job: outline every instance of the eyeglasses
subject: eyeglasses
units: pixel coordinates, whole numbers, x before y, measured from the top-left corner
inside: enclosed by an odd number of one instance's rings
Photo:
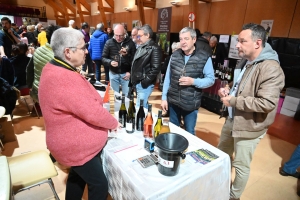
[[[85,52],[87,49],[86,44],[85,46],[81,48],[75,47],[66,47],[69,48],[73,48],[80,49]]]
[[[116,37],[123,38],[125,36],[123,35],[113,35]]]

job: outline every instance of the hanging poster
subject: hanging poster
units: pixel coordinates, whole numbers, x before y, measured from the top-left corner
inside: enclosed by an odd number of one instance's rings
[[[170,35],[171,21],[172,11],[172,7],[166,7],[168,8],[164,8],[158,9],[158,13],[157,30],[156,41],[159,46],[161,46],[162,49],[164,53],[165,54],[169,55],[170,47]]]
[[[267,37],[271,35],[272,28],[274,20],[262,20],[261,23],[261,27],[262,25],[265,29],[267,33]]]
[[[236,47],[237,43],[238,35],[232,35],[231,38],[230,46],[229,50],[229,54],[228,57],[230,58],[237,59],[241,59],[238,54],[238,51]]]

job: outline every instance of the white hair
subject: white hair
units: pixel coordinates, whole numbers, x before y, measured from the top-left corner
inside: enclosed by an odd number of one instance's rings
[[[69,20],[69,25],[72,25],[76,22],[74,20]]]
[[[212,36],[210,39],[210,41],[214,42],[218,42],[218,40],[216,36]]]
[[[52,35],[50,44],[55,56],[56,56],[64,60],[65,60],[65,58],[64,54],[65,48],[71,47],[75,47],[79,44],[81,39],[84,39],[84,36],[81,31],[75,29],[65,28],[59,28],[61,29],[57,29]]]

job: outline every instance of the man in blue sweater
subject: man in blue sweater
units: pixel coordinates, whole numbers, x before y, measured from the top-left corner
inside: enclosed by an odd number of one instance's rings
[[[107,34],[104,31],[104,26],[102,23],[100,23],[96,25],[96,30],[91,37],[90,42],[90,44],[88,50],[91,57],[91,58],[96,65],[96,80],[100,81],[101,77],[100,78],[101,72],[101,67],[102,63],[101,58],[102,60],[102,54],[104,46],[107,40],[109,39]],[[109,81],[109,66],[104,66],[105,70],[105,80],[107,84]]]

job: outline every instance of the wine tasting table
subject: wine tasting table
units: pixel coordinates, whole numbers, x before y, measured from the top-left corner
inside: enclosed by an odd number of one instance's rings
[[[179,174],[170,177],[160,174],[156,165],[151,166],[147,168],[143,168],[135,159],[149,153],[143,149],[144,141],[142,132],[135,132],[132,134],[127,134],[125,130],[121,130],[117,133],[111,134],[116,137],[109,140],[102,153],[103,167],[109,183],[109,192],[114,200],[123,200],[127,199],[134,200],[172,200],[176,199],[181,200],[190,200],[195,199],[208,200],[228,200],[229,198],[231,175],[230,159],[228,155],[195,136],[178,127],[169,122],[171,132],[177,133],[184,136],[189,142],[188,152],[202,148],[207,149],[220,157],[204,165],[194,162],[190,159],[186,159],[184,163],[180,164]]]

